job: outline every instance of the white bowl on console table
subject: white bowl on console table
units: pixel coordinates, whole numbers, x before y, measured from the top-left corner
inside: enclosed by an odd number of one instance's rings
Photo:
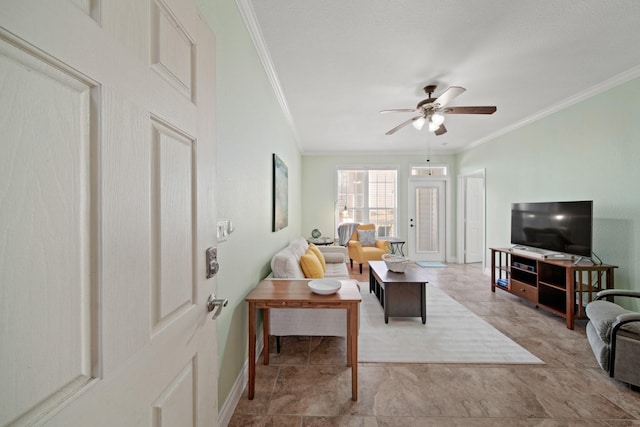
[[[328,295],[336,293],[337,291],[341,289],[341,282],[336,279],[332,279],[327,278],[323,279],[317,279],[311,280],[308,284],[308,286],[312,292],[321,295]]]

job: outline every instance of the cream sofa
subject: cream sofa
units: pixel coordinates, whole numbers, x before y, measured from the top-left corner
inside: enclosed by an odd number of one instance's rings
[[[346,336],[346,310],[328,309],[270,309],[270,334],[276,336],[288,336],[292,335],[313,336]],[[300,263],[300,257],[307,252],[309,246],[305,238],[295,238],[288,246],[277,253],[272,257],[271,264],[272,273],[270,278],[305,279]],[[346,264],[347,258],[346,248],[339,246],[318,246],[326,261],[325,278],[349,279],[348,269]],[[307,279],[300,282],[302,286],[307,286],[307,282],[312,279]]]

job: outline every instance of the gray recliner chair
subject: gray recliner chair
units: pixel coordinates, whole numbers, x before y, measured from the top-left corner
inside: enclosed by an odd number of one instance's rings
[[[598,292],[595,299],[586,306],[586,313],[589,320],[586,329],[587,337],[596,358],[602,369],[608,372],[610,377],[629,384],[635,388],[640,387],[640,313],[624,309],[620,306],[603,298],[610,297],[625,297],[640,298],[640,291],[636,291],[616,289],[611,289]]]

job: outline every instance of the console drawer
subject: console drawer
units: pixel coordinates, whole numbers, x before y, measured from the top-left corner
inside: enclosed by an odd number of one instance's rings
[[[511,280],[511,288],[510,292],[520,297],[528,300],[532,302],[537,303],[538,299],[538,291],[537,287],[526,284],[516,280]]]

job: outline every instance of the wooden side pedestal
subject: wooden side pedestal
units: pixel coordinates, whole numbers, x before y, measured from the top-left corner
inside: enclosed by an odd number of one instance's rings
[[[581,261],[576,264],[574,260],[562,260],[542,259],[517,253],[507,248],[491,248],[492,253],[491,264],[491,289],[493,293],[498,288],[527,300],[566,319],[567,328],[574,329],[574,319],[585,317],[584,308],[595,296],[599,290],[614,288],[614,270],[616,266],[603,264],[595,265],[588,261]]]

